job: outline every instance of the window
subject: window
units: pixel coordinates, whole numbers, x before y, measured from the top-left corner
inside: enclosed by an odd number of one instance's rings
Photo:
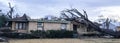
[[[26,23],[23,23],[23,29],[26,29]]]
[[[22,23],[19,23],[19,29],[22,29],[23,26]]]
[[[61,28],[62,30],[66,30],[67,26],[67,24],[61,24]]]
[[[37,25],[38,30],[43,30],[43,23],[39,22]]]
[[[22,29],[20,30],[25,29],[26,29],[26,23],[16,23],[16,24],[15,28],[18,29]]]
[[[17,22],[16,24],[16,28],[17,30],[19,26]]]

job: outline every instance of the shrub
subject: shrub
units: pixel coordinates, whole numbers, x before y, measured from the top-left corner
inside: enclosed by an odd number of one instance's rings
[[[23,33],[4,33],[0,35],[5,37],[12,38],[16,38],[19,39],[17,38],[22,39],[27,39],[36,38],[38,37],[32,36],[34,35]]]
[[[13,32],[15,33],[11,32],[1,34],[1,36],[3,36],[11,38],[19,38],[24,39],[37,38],[73,38],[74,31],[73,33],[73,31],[61,30],[49,30],[45,31],[37,30],[31,30],[31,33],[30,34],[24,33],[19,33]]]
[[[73,31],[68,31],[56,30],[48,30],[46,36],[48,38],[73,38]]]
[[[30,33],[31,31],[31,35],[33,35],[37,37],[41,38],[45,37],[46,32],[41,30],[31,30]]]
[[[47,31],[35,30],[37,31],[31,30],[31,34],[38,37],[43,38],[73,38],[73,34],[74,32],[73,31],[61,30],[47,30]]]
[[[4,33],[0,35],[3,36],[11,38],[14,38],[18,37],[18,33]]]
[[[1,29],[0,31],[3,32],[15,32],[13,30],[9,29]]]

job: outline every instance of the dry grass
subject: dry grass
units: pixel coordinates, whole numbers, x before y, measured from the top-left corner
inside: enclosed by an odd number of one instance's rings
[[[0,42],[1,43],[9,43],[7,42]]]
[[[120,39],[21,39],[17,40],[13,39],[15,40],[11,40],[8,42],[13,43],[120,43]]]

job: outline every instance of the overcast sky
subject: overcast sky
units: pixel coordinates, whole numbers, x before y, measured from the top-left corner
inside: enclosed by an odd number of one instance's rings
[[[78,9],[82,14],[83,10],[82,12],[83,9],[86,10],[90,19],[95,20],[97,16],[98,18],[99,15],[103,15],[107,17],[108,16],[113,17],[113,16],[117,17],[115,16],[120,16],[120,12],[119,14],[120,10],[120,0],[0,0],[0,9],[4,10],[3,11],[3,12],[7,12],[8,10],[8,2],[10,2],[14,7],[16,11],[17,12],[21,15],[23,15],[23,13],[25,13],[31,17],[34,18],[40,18],[45,16],[46,15],[50,15],[59,16],[60,15],[60,11],[64,10],[65,9],[70,9],[72,5],[72,8],[74,8]]]

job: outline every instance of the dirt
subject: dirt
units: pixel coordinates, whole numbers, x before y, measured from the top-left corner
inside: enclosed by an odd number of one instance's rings
[[[9,40],[9,43],[120,43],[120,39],[106,39],[102,38],[99,38],[95,39],[13,39]]]

